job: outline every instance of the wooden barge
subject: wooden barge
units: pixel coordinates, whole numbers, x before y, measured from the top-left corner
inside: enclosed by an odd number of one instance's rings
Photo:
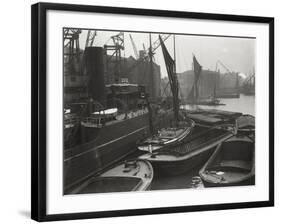
[[[231,186],[251,185],[255,184],[255,145],[253,140],[248,137],[244,136],[233,136],[217,146],[216,150],[207,162],[199,172],[199,174],[203,182],[204,186],[208,187]]]

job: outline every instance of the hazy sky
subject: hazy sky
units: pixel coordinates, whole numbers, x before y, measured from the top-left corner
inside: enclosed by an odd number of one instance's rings
[[[191,69],[192,61],[192,53],[194,53],[197,59],[204,69],[215,70],[217,60],[219,60],[225,64],[231,71],[247,74],[251,73],[253,71],[255,64],[255,39],[238,38],[228,37],[195,36],[193,35],[175,35],[176,45],[176,64],[177,72],[182,72]],[[149,46],[149,33],[141,33],[125,32],[125,51],[122,52],[122,56],[128,57],[131,56],[135,57],[132,45],[129,36],[131,34],[138,50],[143,50],[143,44],[145,44],[146,50]],[[102,46],[105,44],[112,44],[111,36],[119,33],[117,32],[101,31],[97,31],[97,35],[95,39],[94,46]],[[167,74],[161,48],[160,46],[155,52],[155,62],[161,66],[161,73],[162,77],[167,76]],[[174,53],[173,36],[166,40],[165,44],[172,57],[174,57]],[[80,47],[84,49],[88,30],[83,30],[80,36]],[[158,34],[152,34],[152,42],[156,41],[158,37]],[[227,71],[220,66],[221,73]]]

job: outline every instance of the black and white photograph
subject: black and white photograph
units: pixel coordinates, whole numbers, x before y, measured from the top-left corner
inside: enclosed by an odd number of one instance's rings
[[[198,189],[226,187],[255,187],[255,101],[256,41],[255,36],[230,36],[189,33],[172,33],[118,30],[111,30],[91,28],[64,27],[62,31],[63,49],[63,106],[62,110],[63,122],[63,195],[112,193],[143,191],[159,191],[185,189],[194,190]]]
[[[88,224],[197,224],[206,223],[225,224],[266,223],[280,219],[281,199],[278,194],[281,184],[280,172],[281,144],[281,99],[281,68],[280,64],[281,18],[279,2],[234,0],[190,1],[181,0],[165,1],[113,0],[101,0],[25,1],[5,1],[1,9],[2,27],[1,88],[1,138],[1,223],[31,223]]]
[[[32,6],[32,27],[31,56],[32,80],[31,84],[32,122],[31,192],[32,218],[38,221],[47,221],[189,212],[274,206],[274,18],[254,16],[165,10],[48,3],[39,3]]]

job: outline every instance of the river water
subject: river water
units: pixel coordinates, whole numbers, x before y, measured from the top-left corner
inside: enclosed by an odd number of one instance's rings
[[[183,106],[183,108],[188,109],[213,109],[223,110],[227,111],[236,112],[240,112],[244,114],[249,114],[255,116],[255,96],[249,96],[241,94],[240,93],[240,98],[223,99],[219,99],[221,104],[225,104],[226,105],[212,106],[195,106],[187,105]]]
[[[204,187],[198,175],[199,170],[201,169],[204,164],[202,166],[194,168],[193,170],[189,170],[187,173],[174,176],[168,176],[164,174],[166,173],[161,173],[157,174],[152,183],[151,191],[152,190],[178,189],[195,188],[202,188]],[[224,99],[220,99],[221,104],[222,103],[226,105],[214,106],[202,106],[192,107],[188,105],[184,106],[184,108],[189,109],[195,109],[199,108],[204,109],[215,109],[236,112],[240,112],[244,114],[249,114],[255,116],[255,96],[248,96],[240,94],[240,98]]]

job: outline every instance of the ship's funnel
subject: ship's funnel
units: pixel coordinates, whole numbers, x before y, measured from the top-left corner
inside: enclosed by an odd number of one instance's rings
[[[105,85],[104,78],[104,61],[103,48],[101,47],[86,47],[84,53],[84,58],[85,72],[88,77],[88,91],[89,97],[96,101],[97,101],[105,107],[106,107]]]

